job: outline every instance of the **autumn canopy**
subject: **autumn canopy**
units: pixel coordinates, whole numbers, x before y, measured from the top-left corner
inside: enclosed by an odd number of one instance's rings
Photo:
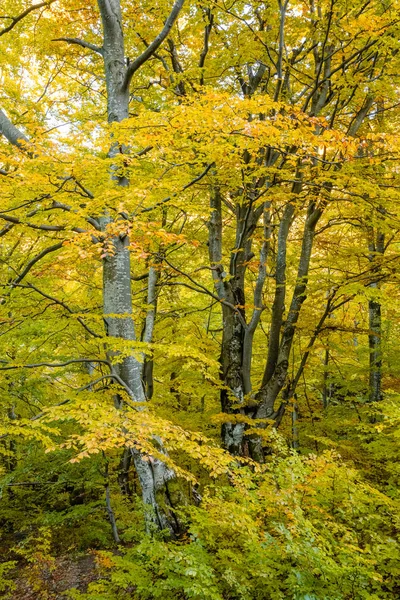
[[[0,511],[0,594],[9,599],[150,600],[397,600],[400,596],[400,466],[400,290],[400,6],[397,0],[198,0],[2,0],[0,10]]]

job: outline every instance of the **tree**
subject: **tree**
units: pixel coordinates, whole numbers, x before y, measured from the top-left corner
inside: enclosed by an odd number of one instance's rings
[[[103,44],[99,47],[79,39],[71,38],[59,38],[55,41],[63,41],[81,46],[99,54],[103,57],[107,94],[107,114],[109,123],[120,122],[129,116],[129,91],[131,80],[135,73],[156,51],[167,36],[176,19],[183,4],[183,0],[177,0],[161,31],[141,55],[128,64],[125,54],[121,9],[119,0],[106,0],[99,3],[103,32]],[[103,259],[103,311],[108,337],[131,341],[136,341],[135,327],[132,315],[129,242],[129,236],[122,232],[116,235],[111,235]],[[140,481],[144,503],[152,507],[154,514],[151,518],[160,529],[170,528],[173,532],[176,522],[169,520],[160,507],[157,496],[174,476],[173,472],[159,459],[144,458],[137,450],[131,449]],[[142,378],[142,364],[133,356],[127,356],[116,368],[116,374],[123,384],[134,402],[146,401]],[[28,138],[16,128],[2,111],[0,117],[1,131],[11,144],[19,148],[29,144]],[[116,220],[108,214],[90,218],[91,225],[105,234],[101,239],[105,242],[109,228]],[[115,141],[109,153],[111,159],[125,150]],[[126,187],[129,183],[125,176],[114,175],[119,186]],[[59,249],[62,244],[56,244],[51,250]],[[12,19],[12,24],[17,24],[19,17]],[[151,342],[151,332],[147,332],[148,342]],[[31,12],[26,10],[20,15],[27,15]],[[39,8],[49,5],[43,2]],[[17,283],[23,278],[19,276]],[[28,153],[32,156],[34,151]]]
[[[397,8],[377,2],[348,5],[340,0],[305,3],[214,2],[201,4],[63,0],[34,4],[5,2],[0,36],[3,91],[0,110],[1,254],[2,287],[0,336],[5,487],[23,504],[23,493],[56,521],[59,499],[50,486],[64,486],[64,510],[73,512],[77,496],[89,512],[103,496],[115,543],[137,542],[129,560],[114,568],[131,569],[139,597],[145,597],[152,577],[160,595],[165,571],[168,593],[200,597],[199,589],[213,589],[214,597],[263,598],[265,580],[270,581],[269,595],[295,596],[300,579],[304,594],[347,598],[352,587],[390,593],[373,580],[370,562],[375,553],[383,579],[388,559],[382,550],[394,536],[392,490],[398,476],[388,457],[395,456],[398,417],[393,400],[397,384],[396,336],[398,268],[398,89],[393,83],[398,71]],[[147,528],[181,535],[184,522],[190,534],[179,539],[184,548],[146,538],[137,519],[137,489],[147,509]],[[381,522],[368,525],[368,540],[359,535],[354,515],[371,515],[370,484]],[[312,553],[313,575],[309,581],[302,547]],[[11,532],[17,520],[6,504],[4,517]],[[344,460],[320,449],[326,444],[339,448]],[[385,438],[385,457],[376,450],[378,431]],[[105,594],[120,594],[119,585],[104,583]],[[347,505],[346,469],[351,470],[351,499]],[[271,560],[265,556],[265,539],[275,544]],[[229,564],[229,556],[240,556],[243,570]],[[193,562],[201,582],[191,587]],[[349,542],[343,555],[338,532]],[[100,520],[95,544],[103,545]],[[166,560],[179,563],[171,576]],[[247,526],[251,560],[245,556]],[[285,544],[296,553],[292,564]],[[148,567],[149,554],[159,570]],[[385,475],[376,476],[375,461]]]

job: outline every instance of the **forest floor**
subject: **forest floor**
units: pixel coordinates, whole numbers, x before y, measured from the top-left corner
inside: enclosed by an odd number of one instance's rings
[[[36,579],[32,582],[29,568],[21,570],[21,575],[17,577],[16,584],[16,588],[11,597],[14,600],[38,600],[38,598],[44,598],[47,600],[66,600],[65,592],[71,588],[75,588],[81,591],[86,591],[88,584],[97,579],[99,575],[96,566],[94,556],[90,555],[86,555],[79,558],[73,558],[65,556],[57,558],[50,569],[46,569],[41,573],[40,582]]]

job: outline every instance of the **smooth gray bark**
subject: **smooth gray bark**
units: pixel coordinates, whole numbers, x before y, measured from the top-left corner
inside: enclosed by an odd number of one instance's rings
[[[27,136],[20,131],[10,120],[2,110],[0,110],[0,134],[4,135],[9,142],[13,145],[19,148],[24,149],[29,142]]]
[[[120,0],[98,0],[104,35],[102,51],[106,79],[108,122],[121,122],[129,116],[129,83],[133,74],[152,54],[167,35],[183,3],[181,0],[173,8],[173,16],[169,20],[161,35],[156,38],[151,50],[137,59],[140,64],[128,68],[125,54],[123,29]],[[112,238],[113,252],[107,254],[103,261],[103,307],[108,336],[134,343],[136,337],[135,326],[132,314],[131,268],[128,236],[120,236]],[[176,475],[163,461],[144,455],[132,447],[131,452],[141,487],[143,502],[148,507],[147,516],[148,528],[167,529],[172,533],[180,527],[175,518],[171,516],[167,485]],[[146,398],[142,377],[143,365],[131,354],[117,363],[118,374],[131,391],[132,399],[137,402],[144,402]],[[115,170],[112,177],[122,186],[128,186],[129,182]],[[111,146],[110,157],[125,151],[116,141]],[[154,314],[150,313],[147,334],[148,342],[152,334],[154,323]],[[103,231],[107,233],[107,225],[112,222],[110,217],[104,216],[101,220]],[[163,452],[161,440],[153,439],[159,451]],[[154,278],[152,272],[150,284]]]
[[[129,240],[126,236],[122,241],[119,237],[113,239],[113,252],[109,252],[103,260],[103,310],[108,336],[132,342],[136,341],[135,327],[132,315],[132,305],[130,271],[130,253],[128,247]],[[132,392],[132,399],[137,402],[145,402],[145,396],[141,378],[142,372],[142,364],[132,356],[127,356],[115,367],[118,374]]]

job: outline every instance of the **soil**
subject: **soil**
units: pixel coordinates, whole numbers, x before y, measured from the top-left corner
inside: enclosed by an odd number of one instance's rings
[[[86,555],[79,558],[74,558],[66,556],[56,558],[52,568],[42,568],[40,575],[40,583],[35,586],[35,590],[29,580],[29,575],[26,569],[22,567],[19,575],[16,580],[16,588],[10,597],[13,600],[66,600],[65,592],[73,587],[81,591],[85,591],[90,583],[98,579],[99,575],[93,555]]]

